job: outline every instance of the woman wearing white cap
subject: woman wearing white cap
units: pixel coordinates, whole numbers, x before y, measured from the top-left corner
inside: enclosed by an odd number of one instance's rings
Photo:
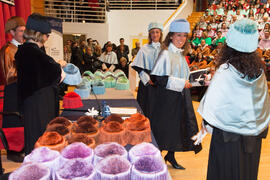
[[[256,51],[258,44],[258,39],[259,35],[257,29],[256,22],[248,19],[243,19],[231,25],[226,38],[227,45],[224,46],[217,61],[217,70],[205,95],[201,101],[198,111],[209,125],[213,126],[209,157],[207,179],[210,180],[255,180],[257,179],[261,148],[262,138],[266,138],[270,117],[270,104],[267,83],[264,71],[264,67]],[[203,125],[202,131],[207,131]]]
[[[190,31],[189,23],[184,19],[180,19],[172,22],[170,26],[169,32],[164,41],[161,52],[151,73],[151,79],[157,88],[157,91],[152,114],[151,113],[152,129],[160,150],[167,150],[168,152],[165,157],[165,161],[169,161],[174,168],[179,169],[185,169],[175,161],[174,151],[195,151],[196,154],[201,150],[201,146],[193,145],[193,142],[190,138],[198,132],[198,128],[189,90],[191,86],[188,80],[190,74],[188,65],[185,59],[185,55],[188,51],[188,45],[187,36]]]
[[[150,79],[150,73],[154,65],[160,51],[160,49],[163,33],[162,35],[163,28],[162,24],[154,22],[153,22],[149,24],[148,28],[149,36],[148,34],[149,43],[145,45],[140,49],[135,58],[133,63],[132,64],[132,68],[136,70],[139,74],[140,80],[138,91],[137,100],[145,116],[149,117],[149,119],[150,113],[151,105],[150,100],[151,102],[150,93],[152,97],[152,93],[153,94],[151,85],[153,85],[152,81]]]

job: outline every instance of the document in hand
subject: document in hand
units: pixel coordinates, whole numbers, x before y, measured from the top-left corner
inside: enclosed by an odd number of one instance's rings
[[[190,75],[189,80],[192,85],[192,87],[204,86],[205,76],[206,75],[208,74],[210,69],[208,68],[204,69],[201,69],[193,71],[190,72]]]

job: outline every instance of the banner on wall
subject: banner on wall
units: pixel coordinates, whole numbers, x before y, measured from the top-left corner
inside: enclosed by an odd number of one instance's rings
[[[48,39],[45,43],[45,45],[46,53],[50,56],[55,60],[63,60],[63,35],[62,20],[58,18],[48,17],[47,17],[52,29],[51,33]]]
[[[0,0],[0,2],[3,2],[11,5],[15,5],[15,4],[14,0]]]

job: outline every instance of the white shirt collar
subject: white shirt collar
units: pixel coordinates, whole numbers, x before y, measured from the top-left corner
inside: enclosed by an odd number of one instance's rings
[[[11,43],[15,45],[17,48],[19,44],[20,45],[22,44],[20,43],[16,40],[13,38],[11,41]]]
[[[154,48],[156,49],[160,47],[160,42],[153,42],[151,43]]]
[[[169,50],[175,53],[181,54],[184,50],[182,49],[177,48],[173,43],[170,43],[169,47],[168,48]]]

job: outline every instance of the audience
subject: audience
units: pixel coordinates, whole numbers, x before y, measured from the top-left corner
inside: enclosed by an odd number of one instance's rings
[[[260,39],[259,43],[258,52],[266,63],[270,61],[270,25],[269,20],[270,4],[270,0],[265,3],[261,3],[260,0],[257,1],[253,0],[215,0],[210,3],[209,7],[196,25],[189,40],[191,48],[186,58],[190,65],[191,70],[214,66],[216,58],[222,47],[226,42],[226,34],[231,24],[242,18],[249,18],[257,22],[260,35]],[[129,47],[125,43],[124,37],[119,39],[120,44],[118,47],[110,41],[104,44],[104,45],[101,51],[102,46],[95,40],[88,38],[86,45],[85,41],[81,41],[79,48],[77,42],[68,41],[64,48],[65,50],[65,60],[69,62],[68,57],[71,52],[70,61],[76,65],[82,70],[89,70],[94,72],[96,69],[93,64],[97,58],[102,65],[102,69],[106,71],[109,70],[122,69],[128,76],[129,54]],[[132,49],[131,54],[132,59],[135,57],[140,48],[140,42],[135,42],[135,48]],[[109,57],[113,63],[112,64],[105,62]]]
[[[127,61],[129,61],[128,54],[128,50],[129,52],[128,47],[126,49],[126,45],[121,44],[121,45],[118,46],[116,51],[118,62],[120,62],[120,59],[123,57],[125,57]]]
[[[242,18],[249,18],[257,22],[257,26],[260,34],[260,38],[259,45],[257,51],[265,62],[267,66],[270,61],[270,24],[269,20],[270,6],[270,0],[262,4],[260,0],[256,1],[252,0],[215,0],[209,4],[209,8],[205,11],[203,16],[202,16],[192,32],[192,35],[190,39],[191,47],[188,54],[188,60],[191,64],[190,65],[190,69],[193,70],[214,66],[218,54],[223,46],[226,42],[226,35],[231,24]],[[199,62],[201,66],[198,66],[198,62]]]
[[[121,47],[124,49],[124,52],[127,56],[129,53],[129,47],[128,46],[124,44],[124,38],[120,38],[119,42],[120,40],[120,44],[116,49],[116,51],[119,51]]]
[[[119,61],[119,65],[118,63],[117,69],[118,69],[122,70],[125,74],[128,79],[129,75],[129,65],[128,61],[125,57],[121,57]]]
[[[118,64],[117,56],[115,52],[111,51],[113,50],[113,48],[112,44],[107,44],[105,52],[103,52],[99,58],[99,59],[102,63],[102,70],[107,71],[114,71],[116,67]]]

